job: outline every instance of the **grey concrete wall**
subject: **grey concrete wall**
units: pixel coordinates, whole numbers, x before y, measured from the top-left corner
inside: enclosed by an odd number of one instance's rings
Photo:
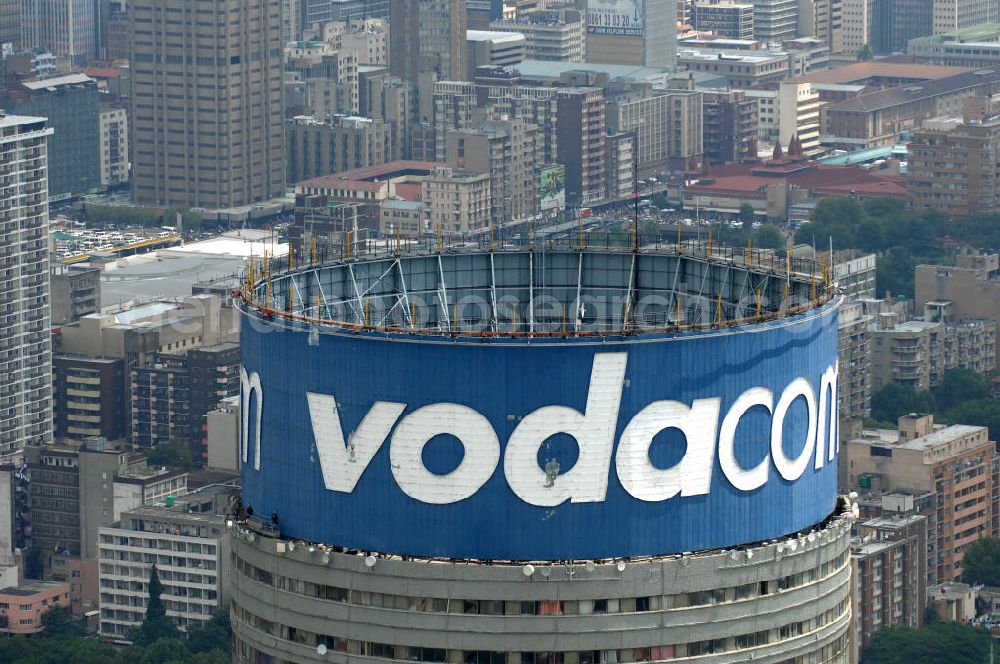
[[[358,656],[331,651],[319,656],[313,639],[301,644],[282,638],[282,624],[306,632],[367,642],[446,649],[450,660],[460,651],[525,652],[568,652],[625,649],[723,639],[728,652],[690,658],[692,662],[746,662],[781,662],[817,651],[846,635],[850,621],[848,548],[850,526],[841,518],[823,530],[818,530],[813,542],[802,539],[795,552],[777,543],[754,547],[749,561],[744,550],[623,562],[621,572],[617,561],[598,562],[590,571],[585,564],[537,564],[532,575],[526,576],[522,565],[481,563],[477,561],[422,561],[379,558],[370,569],[362,556],[261,537],[234,527],[233,550],[242,561],[281,577],[351,590],[349,602],[321,599],[278,587],[257,582],[231,567],[234,626],[238,640],[261,651],[295,662],[359,662]],[[462,600],[545,601],[579,601],[581,610],[594,599],[653,597],[651,611],[548,615],[486,615],[462,613]],[[361,605],[361,592],[450,600],[448,613]],[[670,608],[690,592],[729,588],[720,604]],[[779,638],[780,627],[815,618],[840,607],[829,623],[804,627],[802,634]],[[769,644],[736,651],[735,636],[771,630]],[[278,625],[269,635],[238,619],[239,607]],[[812,570],[816,579],[779,592],[778,579]],[[766,582],[767,594],[736,601],[735,587]],[[847,650],[842,653],[821,661],[847,661]],[[364,657],[367,662],[393,660]]]

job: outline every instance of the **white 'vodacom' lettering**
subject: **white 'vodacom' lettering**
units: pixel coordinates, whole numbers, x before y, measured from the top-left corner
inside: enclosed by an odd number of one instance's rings
[[[815,470],[834,460],[838,445],[836,432],[837,369],[830,365],[820,377],[818,399],[811,382],[801,377],[790,382],[775,401],[771,389],[753,386],[739,396],[719,422],[721,398],[696,399],[689,405],[675,401],[656,401],[636,413],[624,427],[615,456],[615,469],[622,487],[637,500],[656,502],[679,496],[705,495],[710,492],[716,452],[723,475],[734,488],[748,493],[768,483],[771,465],[786,482],[800,479],[813,457]],[[441,402],[419,408],[400,420],[407,404],[375,401],[357,428],[345,439],[335,396],[308,392],[307,401],[323,479],[327,490],[351,493],[391,432],[389,456],[392,475],[402,491],[413,499],[430,504],[449,504],[472,496],[494,475],[502,454],[498,436],[487,418],[468,406]],[[566,502],[599,502],[605,499],[627,361],[627,353],[598,353],[594,357],[584,412],[566,406],[548,405],[526,415],[512,432],[503,459],[504,476],[511,490],[529,505],[553,506]],[[736,459],[736,428],[750,408],[764,408],[771,418],[769,451],[753,468],[743,468]],[[538,465],[538,451],[546,440],[561,432],[576,439],[579,458],[571,469],[552,478]],[[241,370],[242,398],[242,460],[248,462],[250,397],[256,395],[255,469],[260,470],[260,443],[263,396],[259,375]],[[426,468],[421,457],[425,444],[440,434],[452,435],[465,450],[459,465],[447,474],[435,474]],[[687,447],[681,460],[669,468],[657,468],[648,456],[655,436],[669,428],[683,432]],[[783,449],[784,420],[793,403],[800,398],[805,403],[808,425],[801,453],[790,459]]]

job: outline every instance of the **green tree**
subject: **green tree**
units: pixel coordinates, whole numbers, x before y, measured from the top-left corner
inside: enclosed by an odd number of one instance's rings
[[[959,368],[945,372],[940,383],[933,391],[937,408],[942,411],[947,411],[966,402],[990,398],[990,382],[985,378],[972,370]]]
[[[1000,586],[1000,539],[994,538],[985,538],[976,541],[966,547],[964,551],[963,562],[963,580],[970,584],[982,583],[988,586]]]
[[[864,61],[871,60],[874,56],[872,50],[868,44],[866,44],[857,52],[857,61]]]
[[[951,423],[988,427],[990,439],[995,440],[1000,436],[1000,399],[986,398],[963,402],[944,413],[944,419]]]
[[[824,225],[834,225],[843,224],[854,228],[861,220],[862,208],[854,199],[842,196],[832,196],[823,198],[816,203],[811,220],[816,223]]]
[[[149,448],[146,454],[148,464],[155,466],[162,466],[185,469],[193,467],[193,460],[190,448],[185,442],[175,439],[169,441]]]
[[[877,295],[882,296],[887,292],[897,295],[901,294],[913,297],[914,291],[914,272],[917,261],[907,249],[900,247],[895,247],[878,258],[876,264],[876,287]]]
[[[785,239],[782,233],[776,227],[769,225],[764,225],[754,231],[752,240],[754,246],[766,249],[781,249],[785,247]]]
[[[141,660],[141,664],[184,664],[191,661],[192,655],[183,641],[173,638],[159,638],[146,647]]]
[[[755,219],[755,213],[752,204],[745,202],[740,205],[738,215],[738,219],[746,225],[751,224]]]
[[[911,386],[905,386],[891,383],[873,394],[871,402],[871,415],[873,419],[883,422],[896,422],[900,416],[912,413],[933,413],[935,409],[934,398],[931,392],[925,391],[918,391]]]
[[[133,631],[131,640],[140,645],[147,646],[163,639],[175,639],[180,635],[174,623],[166,616],[166,610],[161,597],[163,590],[158,574],[157,568],[154,564],[151,569],[148,585],[148,594],[149,598],[144,619],[140,626]]]
[[[42,616],[41,621],[44,629],[43,636],[57,638],[70,638],[84,636],[85,630],[81,620],[74,616],[69,608],[61,606],[52,606]]]
[[[232,648],[232,629],[228,613],[222,612],[213,615],[211,620],[189,627],[187,646],[194,653],[208,653],[214,651],[221,651],[230,655]]]
[[[658,209],[666,209],[669,205],[669,201],[664,193],[660,192],[656,192],[650,196],[650,203]]]
[[[935,622],[920,630],[905,626],[894,626],[876,632],[872,643],[861,650],[861,664],[982,664],[988,661],[990,649],[991,637],[985,629],[954,622]]]

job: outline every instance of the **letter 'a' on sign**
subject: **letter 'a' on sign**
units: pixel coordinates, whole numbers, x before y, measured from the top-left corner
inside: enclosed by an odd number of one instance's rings
[[[500,454],[499,440],[490,422],[481,414],[469,407],[451,403],[441,403],[423,407],[406,416],[398,425],[392,437],[390,455],[392,473],[401,490],[415,500],[430,504],[445,504],[459,501],[474,495],[493,474],[499,462]],[[422,461],[423,448],[428,441],[439,434],[449,434],[457,438],[464,446],[464,455],[458,467],[443,476],[429,472]]]
[[[345,443],[335,396],[307,392],[307,398],[318,457],[326,489],[348,493],[352,492],[371,461],[382,445],[393,425],[406,408],[405,404],[377,401],[365,416],[358,428],[350,434],[349,440]]]
[[[634,416],[623,431],[616,454],[616,467],[619,480],[628,493],[637,499],[652,502],[670,499],[679,493],[683,496],[709,494],[714,462],[715,439],[721,399],[717,398],[694,400],[691,407],[677,401],[657,401],[646,407]],[[687,449],[681,461],[672,467],[665,469],[655,467],[649,457],[650,446],[658,433],[669,428],[676,428],[684,434],[687,442]]]
[[[600,502],[605,499],[612,452],[628,353],[597,353],[594,357],[585,413],[563,406],[549,406],[541,408],[524,417],[510,436],[504,458],[504,471],[508,484],[515,494],[527,503],[538,506],[556,506],[568,500],[572,502]],[[579,450],[578,460],[570,470],[557,476],[554,482],[546,482],[546,474],[538,465],[537,454],[542,442],[559,433],[568,434],[576,440]]]
[[[736,489],[743,491],[752,491],[762,486],[767,482],[769,473],[769,454],[752,469],[743,469],[735,458],[734,444],[737,427],[744,414],[753,406],[761,406],[772,412],[773,396],[771,390],[761,387],[753,387],[743,392],[729,409],[722,423],[719,435],[719,462],[725,476]]]

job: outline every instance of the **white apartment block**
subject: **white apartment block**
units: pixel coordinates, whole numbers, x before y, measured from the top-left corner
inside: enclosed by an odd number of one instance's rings
[[[5,115],[0,111],[0,462],[8,463],[14,460],[27,443],[47,444],[52,442],[52,365],[50,331],[48,224],[47,140],[54,131],[45,124],[45,118]]]
[[[128,130],[128,122],[126,108],[107,108],[101,110],[99,117],[101,156],[101,182],[102,186],[108,187],[128,182],[130,165],[129,161]]]
[[[782,82],[778,90],[779,122],[779,139],[786,148],[793,136],[797,136],[805,153],[812,156],[823,151],[819,144],[820,126],[820,103],[818,93],[814,91],[809,83]]]
[[[820,127],[820,107],[819,96],[808,83],[802,84],[782,82],[777,90],[745,90],[745,97],[758,100],[758,139],[762,142],[772,143],[779,140],[785,149],[793,136],[798,136],[805,153],[812,156],[822,151],[819,141]]]
[[[155,563],[163,588],[162,599],[168,615],[181,627],[211,619],[213,615],[225,610],[228,602],[227,581],[224,570],[229,554],[229,540],[223,515],[185,512],[179,507],[141,507],[125,513],[116,527],[104,527],[99,530],[99,575],[101,618],[101,634],[108,636],[120,636],[143,621],[148,600],[148,583],[151,568]]]
[[[549,13],[536,13],[527,15],[517,20],[505,21],[495,21],[490,24],[490,30],[517,32],[523,34],[526,40],[525,59],[570,62],[585,62],[586,27],[584,20],[560,20]]]

